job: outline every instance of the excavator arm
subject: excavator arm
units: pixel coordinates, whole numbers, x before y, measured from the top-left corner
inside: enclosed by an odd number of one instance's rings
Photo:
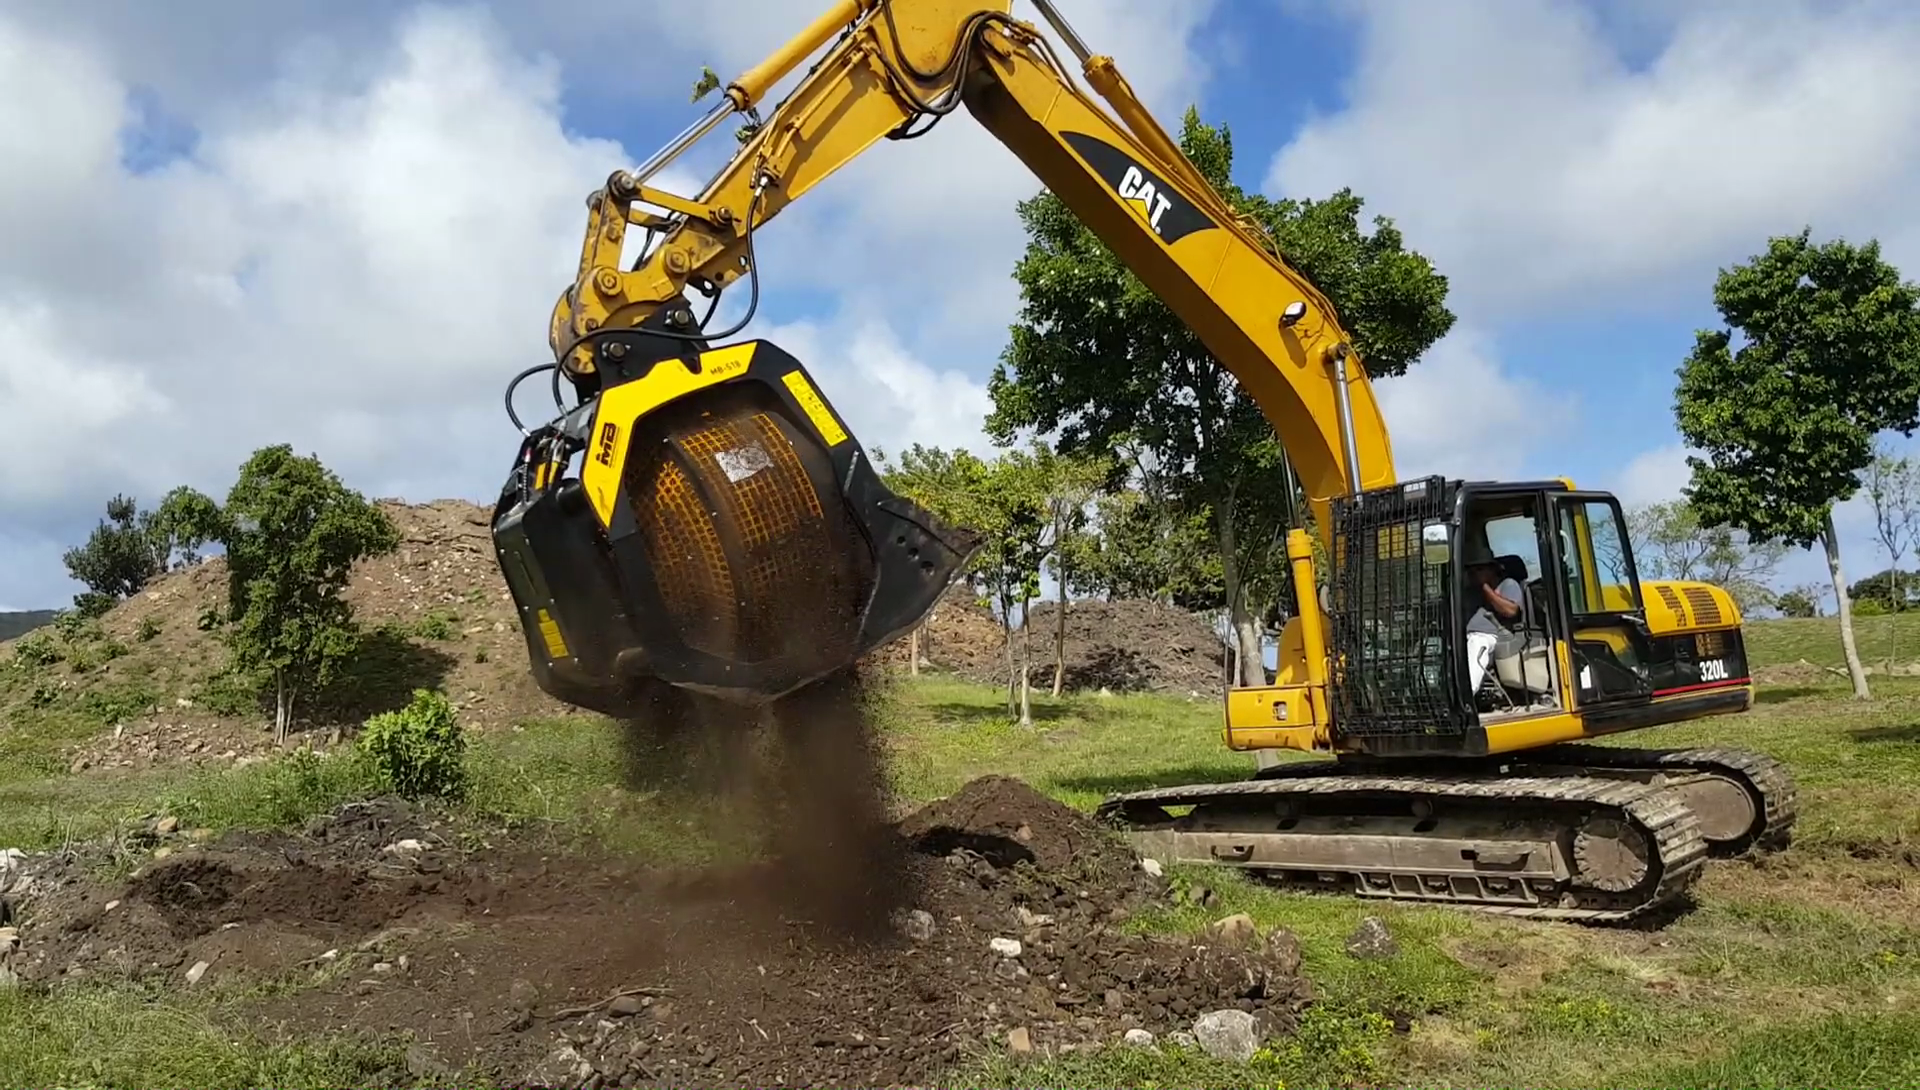
[[[496,510],[495,537],[541,686],[563,700],[615,714],[633,714],[649,681],[761,704],[843,668],[921,622],[980,542],[888,490],[801,363],[763,340],[714,347],[749,322],[760,298],[754,236],[786,208],[881,139],[908,138],[961,107],[1004,144],[1182,318],[1260,406],[1279,434],[1323,535],[1331,498],[1394,482],[1388,438],[1363,367],[1326,297],[1284,261],[1258,224],[1241,216],[1214,190],[1137,99],[1109,58],[1091,54],[1048,2],[1036,0],[1111,111],[1082,91],[1035,26],[1010,17],[1009,0],[841,0],[793,40],[724,88],[724,100],[636,170],[615,172],[591,198],[576,280],[556,302],[549,331],[557,419],[530,430]],[[743,141],[697,196],[679,196],[655,185],[662,172],[703,136],[744,114]],[[748,279],[749,312],[729,331],[707,329],[721,292]],[[825,46],[825,53],[763,118],[768,91]],[[628,232],[648,233],[630,266]],[[570,409],[560,395],[563,375],[579,399]],[[695,293],[712,301],[696,320]],[[1305,537],[1289,546],[1303,560]]]
[[[1140,102],[1109,58],[1090,54],[1047,0],[1037,5],[1078,55],[1086,79],[1113,108],[1111,116],[1078,87],[1035,27],[1010,17],[1007,0],[842,0],[797,37],[725,88],[725,101],[637,171],[616,173],[594,197],[577,280],[555,307],[550,342],[577,382],[594,371],[591,343],[599,330],[630,328],[665,308],[692,335],[688,288],[708,295],[752,273],[751,234],[878,141],[962,106],[1006,146],[1186,323],[1259,405],[1277,430],[1321,526],[1331,497],[1394,481],[1388,435],[1360,360],[1325,296],[1284,261],[1259,226],[1239,214],[1209,185]],[[770,87],[837,35],[832,48],[695,199],[683,199],[648,186],[655,173],[731,115],[755,111]],[[630,224],[664,232],[631,271],[619,267]],[[639,209],[639,203],[669,209],[671,220]]]

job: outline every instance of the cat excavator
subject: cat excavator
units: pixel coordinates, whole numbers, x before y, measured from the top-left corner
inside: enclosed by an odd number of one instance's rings
[[[1092,53],[1048,0],[1031,0],[1106,108],[1080,87],[1037,25],[1013,17],[1010,0],[838,0],[795,38],[724,87],[721,101],[635,170],[616,170],[591,197],[576,279],[556,301],[548,336],[554,359],[513,378],[506,407],[524,438],[495,510],[493,535],[539,685],[560,700],[617,717],[645,716],[665,691],[752,709],[777,703],[835,676],[920,624],[962,571],[981,539],[890,491],[808,367],[768,339],[735,340],[759,305],[756,232],[878,141],[912,139],[964,106],[1183,320],[1264,412],[1283,444],[1303,510],[1285,539],[1295,593],[1271,683],[1224,691],[1224,744],[1257,757],[1246,780],[1144,788],[1108,797],[1097,810],[1155,859],[1233,866],[1368,898],[1450,904],[1517,916],[1601,923],[1634,919],[1673,901],[1711,859],[1780,849],[1797,815],[1792,777],[1771,757],[1733,748],[1633,749],[1596,738],[1748,710],[1753,699],[1738,606],[1722,588],[1691,581],[1640,580],[1619,502],[1561,479],[1492,481],[1395,477],[1389,437],[1362,361],[1328,299],[1211,186],[1136,97],[1109,57]],[[695,197],[659,188],[660,173],[729,118],[741,118],[736,147]],[[514,410],[514,387],[547,371],[555,415],[528,428]],[[722,291],[748,279],[747,313],[724,331],[710,328]],[[822,55],[763,117],[767,94],[816,52]],[[1508,588],[1503,609],[1480,613],[1490,586]],[[646,232],[627,262],[630,232]]]

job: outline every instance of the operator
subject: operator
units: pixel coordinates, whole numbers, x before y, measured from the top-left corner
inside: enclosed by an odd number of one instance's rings
[[[1489,545],[1476,540],[1468,546],[1465,558],[1466,603],[1471,606],[1477,605],[1464,627],[1469,669],[1469,694],[1477,693],[1490,667],[1501,636],[1511,633],[1520,625],[1525,592],[1520,582],[1512,577],[1502,577],[1495,557]]]

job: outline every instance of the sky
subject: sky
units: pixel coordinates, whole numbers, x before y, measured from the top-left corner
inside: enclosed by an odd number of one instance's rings
[[[64,606],[76,590],[59,555],[84,539],[116,491],[150,503],[182,482],[221,496],[251,450],[287,441],[375,498],[492,500],[518,446],[500,399],[511,374],[547,359],[546,318],[576,263],[587,195],[615,169],[636,165],[699,114],[687,96],[703,64],[731,78],[824,11],[826,0],[396,2],[392,0],[0,0],[0,461],[15,468],[0,478],[0,609]],[[1909,212],[1920,166],[1920,7],[1904,2],[1553,0],[1057,0],[1082,39],[1109,56],[1170,129],[1190,103],[1233,131],[1236,180],[1273,196],[1320,197],[1349,186],[1449,277],[1456,327],[1404,376],[1377,384],[1400,475],[1567,477],[1635,503],[1675,498],[1688,476],[1671,409],[1674,372],[1698,328],[1714,324],[1712,276],[1784,233],[1880,240],[1890,261],[1920,271],[1920,223]],[[1024,244],[1014,207],[1039,184],[962,111],[917,142],[877,144],[758,235],[762,304],[750,329],[803,359],[866,446],[893,451],[913,442],[988,451],[986,385],[1018,303],[1010,272]],[[1849,574],[1882,568],[1862,501],[1837,511]],[[661,180],[688,196],[727,151],[726,127]],[[1806,552],[1782,568],[1785,585],[1825,579],[1823,558]]]

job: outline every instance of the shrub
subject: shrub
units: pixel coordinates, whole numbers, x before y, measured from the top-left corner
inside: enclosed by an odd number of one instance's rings
[[[62,658],[61,652],[51,637],[45,631],[36,631],[21,637],[14,645],[14,657],[17,663],[26,667],[39,667],[50,666]]]
[[[410,800],[429,795],[451,798],[463,797],[467,787],[466,740],[447,698],[438,692],[416,688],[410,703],[404,709],[378,714],[367,721],[356,745],[392,790]]]
[[[147,642],[157,637],[161,630],[161,623],[154,617],[150,615],[141,619],[138,626],[136,636],[140,642]]]

